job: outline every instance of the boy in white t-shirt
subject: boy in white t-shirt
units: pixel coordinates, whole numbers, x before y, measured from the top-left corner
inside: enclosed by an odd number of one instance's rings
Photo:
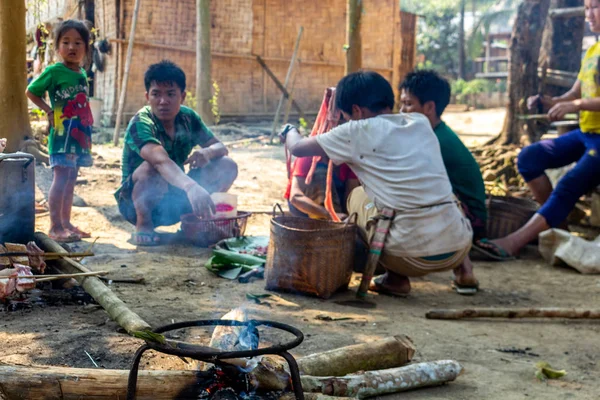
[[[438,141],[426,117],[419,114],[393,114],[394,94],[390,85],[380,74],[366,71],[349,74],[339,82],[336,89],[336,106],[349,122],[321,135],[303,139],[296,129],[285,130],[282,137],[295,157],[327,156],[336,164],[346,163],[358,177],[363,186],[354,190],[348,200],[348,213],[358,213],[358,225],[369,241],[375,230],[367,228],[367,222],[378,215],[380,210],[386,207],[395,210],[395,217],[390,229],[380,262],[387,272],[373,280],[370,289],[381,293],[401,296],[410,293],[410,277],[424,276],[428,273],[455,270],[454,286],[463,294],[474,294],[479,286],[470,264],[462,264],[471,247],[472,231],[469,221],[465,218],[455,197],[443,163]]]

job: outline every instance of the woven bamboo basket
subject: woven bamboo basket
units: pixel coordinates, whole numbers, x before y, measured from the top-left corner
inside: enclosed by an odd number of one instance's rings
[[[293,217],[280,216],[271,219],[271,232],[265,271],[266,289],[299,292],[316,296],[327,299],[336,291],[347,288],[351,278],[353,267],[357,226],[352,223],[342,223]]]
[[[533,215],[537,212],[538,208],[537,203],[531,200],[512,197],[492,196],[488,201],[488,209],[487,238],[492,239],[503,237],[515,231],[525,225]]]

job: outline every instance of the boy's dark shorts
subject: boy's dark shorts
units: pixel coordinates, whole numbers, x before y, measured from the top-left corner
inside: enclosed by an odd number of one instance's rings
[[[154,210],[152,214],[152,219],[154,226],[171,226],[181,221],[181,215],[185,214],[192,213],[192,207],[184,191],[176,187],[169,185],[168,191]],[[117,195],[117,200],[119,211],[126,220],[135,226],[137,220],[136,212],[132,198],[132,194],[134,183],[131,175],[122,185]]]

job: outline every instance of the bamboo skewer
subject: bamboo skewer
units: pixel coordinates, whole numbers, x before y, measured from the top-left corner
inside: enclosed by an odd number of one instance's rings
[[[0,253],[0,257],[25,257],[30,256],[41,257],[47,260],[61,259],[67,257],[71,258],[75,258],[90,257],[95,255],[94,253],[88,251],[84,252],[79,252],[65,253],[65,254],[49,252],[41,254],[34,254],[26,252],[14,252]]]
[[[474,308],[470,309],[439,309],[431,310],[426,314],[426,318],[431,319],[438,319],[451,320],[475,318],[507,318],[511,319],[522,318],[555,318],[578,319],[600,319],[600,309],[552,308],[516,308],[512,309],[506,308]]]
[[[33,278],[38,281],[43,281],[56,279],[71,278],[91,276],[100,276],[109,274],[109,271],[93,271],[91,272],[80,273],[70,274],[64,274],[44,275],[20,276],[20,278],[30,279]]]

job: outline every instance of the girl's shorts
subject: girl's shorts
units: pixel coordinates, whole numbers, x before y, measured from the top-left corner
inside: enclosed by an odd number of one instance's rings
[[[91,154],[80,154],[61,153],[57,154],[50,155],[50,165],[52,168],[57,167],[73,168],[86,167],[91,167],[93,164],[93,160]]]

